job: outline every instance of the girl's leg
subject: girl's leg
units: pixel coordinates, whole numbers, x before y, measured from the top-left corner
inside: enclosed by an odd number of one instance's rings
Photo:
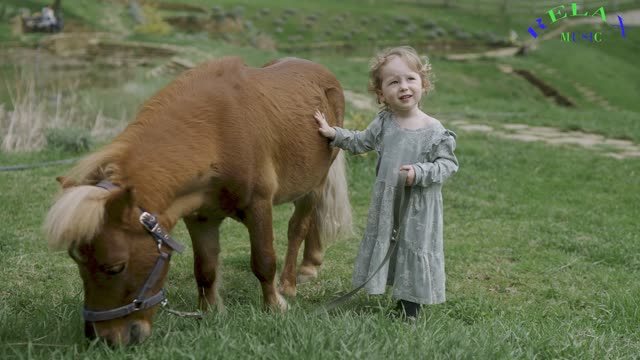
[[[398,317],[405,319],[415,319],[417,318],[421,308],[421,304],[405,300],[399,300],[395,309]]]

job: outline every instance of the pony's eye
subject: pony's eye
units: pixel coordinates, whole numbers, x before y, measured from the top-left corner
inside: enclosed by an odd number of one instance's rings
[[[121,264],[111,265],[104,265],[100,266],[100,270],[105,273],[109,275],[116,275],[122,272],[125,268],[125,263],[119,263]]]

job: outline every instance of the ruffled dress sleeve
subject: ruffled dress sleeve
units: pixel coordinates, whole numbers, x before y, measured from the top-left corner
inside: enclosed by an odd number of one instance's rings
[[[458,161],[454,153],[456,146],[456,134],[446,129],[434,143],[429,157],[434,160],[420,163],[416,163],[412,165],[416,174],[414,186],[428,187],[435,183],[442,183],[448,178],[458,171]]]

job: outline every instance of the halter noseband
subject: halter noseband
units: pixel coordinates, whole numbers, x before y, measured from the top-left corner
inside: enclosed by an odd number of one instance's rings
[[[160,279],[160,274],[171,259],[171,254],[163,251],[162,244],[181,254],[185,246],[175,240],[158,224],[157,217],[141,209],[142,213],[139,218],[139,221],[156,242],[159,254],[151,272],[148,276],[135,298],[132,302],[126,305],[112,309],[95,311],[84,308],[82,311],[85,321],[96,322],[111,320],[127,316],[135,312],[148,309],[159,304],[166,305],[168,301],[162,287],[155,295],[149,296],[147,295]],[[94,186],[100,187],[109,191],[119,187],[107,180],[103,180]]]

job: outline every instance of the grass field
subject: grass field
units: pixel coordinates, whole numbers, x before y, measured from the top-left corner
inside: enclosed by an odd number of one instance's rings
[[[461,132],[450,121],[459,118],[491,124],[520,123],[586,131],[640,142],[640,90],[635,80],[640,74],[635,63],[640,37],[634,28],[626,41],[611,40],[597,47],[584,43],[566,45],[554,40],[544,43],[530,56],[499,60],[486,59],[467,63],[448,62],[438,53],[431,55],[438,82],[423,107],[458,133],[459,172],[444,186],[447,303],[425,308],[422,317],[413,325],[389,321],[386,314],[395,302],[390,296],[368,296],[362,293],[335,313],[314,317],[309,314],[317,306],[350,289],[350,278],[360,235],[364,229],[376,159],[374,155],[349,157],[349,185],[357,235],[329,246],[318,280],[299,287],[298,296],[289,300],[292,310],[283,315],[262,311],[259,285],[249,268],[248,232],[230,219],[222,227],[223,296],[227,310],[224,314],[210,313],[201,321],[177,318],[161,311],[155,318],[153,336],[143,344],[128,348],[114,348],[84,340],[80,310],[83,299],[82,286],[75,263],[64,253],[48,252],[40,227],[58,185],[53,178],[65,172],[69,166],[0,173],[0,339],[0,358],[158,358],[371,359],[406,358],[504,358],[637,359],[640,349],[640,237],[637,232],[640,215],[640,159],[613,160],[593,151],[500,139],[495,135]],[[132,76],[111,86],[82,89],[86,97],[114,118],[124,107],[130,115],[141,100],[170,80],[170,75],[148,80],[145,69],[134,69]],[[318,51],[302,54],[331,68],[346,89],[365,94],[368,51],[351,55]],[[195,310],[197,293],[192,273],[193,256],[188,252],[175,258],[165,287],[173,307],[186,311]],[[282,54],[231,45],[193,35],[169,36],[166,41],[194,47],[212,56],[237,54],[256,66]],[[529,69],[573,99],[579,106],[571,109],[556,106],[521,78],[500,73],[498,64]],[[354,1],[333,2],[323,5],[282,0],[271,7],[274,12],[290,7],[312,12],[366,14]],[[466,30],[502,30],[499,19],[486,20],[435,7],[445,26],[458,20]],[[30,153],[0,153],[1,166],[62,159],[79,155],[47,149]],[[286,229],[292,206],[278,206],[274,217],[280,267],[286,245]],[[78,0],[71,18],[79,21],[100,11],[106,4]],[[379,8],[378,16],[415,15],[415,6],[384,7],[381,1],[370,1]],[[615,109],[607,110],[576,89],[575,82],[594,91]],[[353,125],[353,118],[370,118],[373,113],[349,107],[347,121]],[[181,223],[171,234],[189,246],[186,230]],[[245,13],[263,7],[260,1],[245,1]]]
[[[640,269],[640,244],[637,240],[638,196],[637,187],[638,161],[617,162],[578,150],[559,150],[541,145],[499,141],[494,137],[460,134],[458,155],[462,165],[460,173],[445,187],[446,222],[445,235],[448,281],[448,303],[427,308],[415,326],[389,322],[384,315],[393,304],[391,298],[360,296],[340,312],[315,318],[307,313],[317,305],[348,289],[351,267],[357,248],[358,238],[346,239],[330,247],[318,282],[300,287],[299,296],[291,301],[293,310],[283,316],[260,311],[259,288],[248,267],[248,243],[245,229],[233,222],[226,223],[223,232],[223,296],[227,305],[227,314],[210,314],[202,321],[179,319],[162,312],[157,318],[153,337],[145,343],[132,349],[111,350],[99,344],[84,344],[79,311],[83,293],[74,263],[63,253],[49,253],[38,230],[50,195],[56,189],[52,177],[60,172],[57,168],[4,174],[0,179],[3,192],[1,265],[4,270],[0,293],[2,299],[0,336],[3,356],[30,357],[70,356],[93,357],[200,357],[210,353],[223,358],[252,357],[279,358],[310,357],[387,358],[389,353],[412,357],[498,358],[527,357],[556,358],[631,358],[640,352],[637,275]],[[191,272],[192,256],[175,256],[167,286],[173,306],[185,310],[195,308],[196,291]],[[363,229],[371,183],[359,179],[372,179],[373,157],[356,157],[350,161],[350,183],[358,233]],[[286,205],[276,211],[276,236],[280,255],[284,253],[286,220],[292,210]],[[181,226],[173,234],[183,242],[189,239]]]

